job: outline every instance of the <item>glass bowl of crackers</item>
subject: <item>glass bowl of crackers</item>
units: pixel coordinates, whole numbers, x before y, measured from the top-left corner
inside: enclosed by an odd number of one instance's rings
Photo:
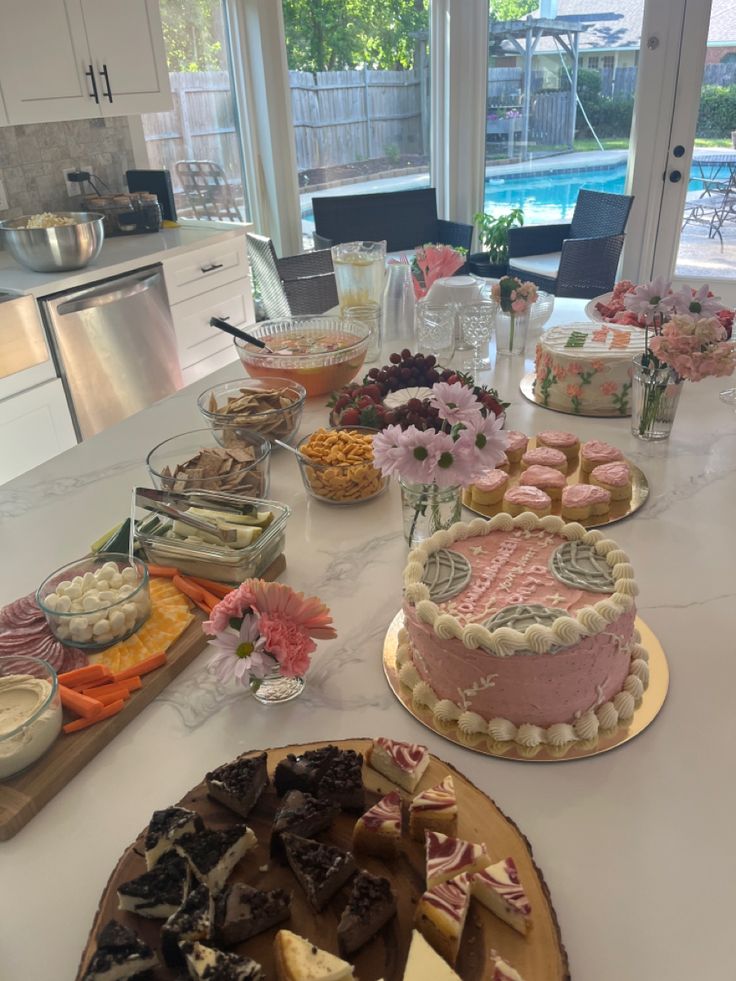
[[[358,426],[338,427],[317,430],[300,440],[296,448],[302,480],[308,493],[316,499],[330,504],[345,505],[360,503],[375,498],[386,490],[390,479],[373,466],[373,447],[372,438],[377,430]]]
[[[234,427],[244,427],[268,439],[278,439],[289,444],[295,437],[301,421],[306,395],[306,391],[303,386],[287,378],[274,377],[267,379],[250,379],[225,382],[204,391],[197,400],[198,407],[207,422],[223,442],[238,433]]]
[[[155,446],[148,454],[146,462],[152,482],[159,489],[181,492],[197,490],[221,492],[241,497],[264,498],[269,495],[271,443],[257,432],[239,427],[226,427],[216,432],[209,428],[190,431],[167,439]]]

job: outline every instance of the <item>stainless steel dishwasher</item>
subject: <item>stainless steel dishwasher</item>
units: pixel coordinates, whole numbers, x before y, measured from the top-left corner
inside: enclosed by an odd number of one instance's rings
[[[157,265],[81,289],[60,294],[42,301],[42,307],[59,371],[67,392],[79,438],[84,439],[109,427],[181,388],[183,384],[174,330],[161,266]]]

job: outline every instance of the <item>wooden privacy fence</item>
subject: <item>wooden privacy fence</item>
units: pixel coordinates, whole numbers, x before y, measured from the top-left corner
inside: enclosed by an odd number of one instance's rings
[[[396,158],[406,154],[422,155],[428,152],[428,91],[426,81],[413,71],[362,70],[311,73],[289,71],[298,171],[383,157]]]

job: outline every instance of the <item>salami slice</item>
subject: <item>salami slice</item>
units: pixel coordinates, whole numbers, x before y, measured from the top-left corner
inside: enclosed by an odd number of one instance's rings
[[[63,647],[63,660],[60,668],[59,673],[74,670],[78,668],[84,667],[89,663],[87,654],[80,649],[68,647]]]

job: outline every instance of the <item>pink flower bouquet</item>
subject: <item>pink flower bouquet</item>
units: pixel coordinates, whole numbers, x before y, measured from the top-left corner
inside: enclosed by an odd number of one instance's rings
[[[213,608],[209,619],[203,625],[204,632],[215,639],[210,642],[215,651],[208,665],[221,682],[235,681],[255,691],[264,678],[275,673],[288,678],[302,677],[310,667],[311,655],[316,649],[315,639],[330,639],[336,636],[328,609],[315,597],[307,597],[282,584],[250,578],[231,592]]]
[[[442,244],[425,244],[417,249],[411,265],[412,281],[416,299],[420,299],[426,295],[431,285],[438,279],[452,276],[465,264],[466,258],[465,250]],[[408,261],[403,257],[403,261]]]

